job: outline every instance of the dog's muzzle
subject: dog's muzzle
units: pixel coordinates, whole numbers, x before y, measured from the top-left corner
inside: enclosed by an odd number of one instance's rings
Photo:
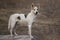
[[[39,13],[37,12],[34,14],[37,15]]]

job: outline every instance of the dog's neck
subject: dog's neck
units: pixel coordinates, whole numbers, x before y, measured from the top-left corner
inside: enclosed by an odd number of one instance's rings
[[[27,18],[32,18],[33,20],[36,16],[32,11],[32,9],[31,11],[27,16]]]

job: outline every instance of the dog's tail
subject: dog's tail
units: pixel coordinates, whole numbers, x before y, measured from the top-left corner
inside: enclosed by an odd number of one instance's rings
[[[8,26],[8,30],[10,30],[11,25],[11,21],[9,17]]]

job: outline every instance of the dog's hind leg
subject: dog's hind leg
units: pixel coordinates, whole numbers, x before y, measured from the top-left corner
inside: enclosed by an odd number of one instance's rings
[[[13,35],[13,29],[15,25],[15,21],[16,22],[14,19],[12,22],[11,20],[11,24],[10,33],[12,37]]]
[[[14,34],[17,35],[18,35],[16,32],[16,27],[14,30]]]
[[[12,37],[13,36],[12,29],[10,29],[10,33]]]
[[[14,34],[17,35],[19,34],[16,33],[17,25],[16,27],[17,23],[16,21],[14,29]]]

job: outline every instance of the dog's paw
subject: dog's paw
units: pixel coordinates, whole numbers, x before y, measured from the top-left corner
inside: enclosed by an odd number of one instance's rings
[[[14,34],[17,36],[19,34]]]
[[[15,33],[16,36],[19,34]]]
[[[33,36],[30,36],[30,38],[33,38]]]

